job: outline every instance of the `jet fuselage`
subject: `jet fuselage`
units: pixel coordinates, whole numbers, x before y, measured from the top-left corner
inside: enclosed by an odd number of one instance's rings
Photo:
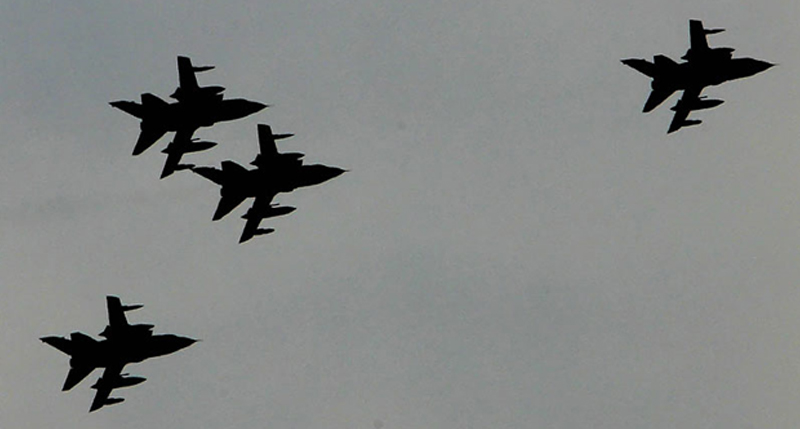
[[[263,194],[288,193],[300,187],[306,187],[321,184],[344,173],[343,169],[318,164],[312,165],[301,165],[299,160],[291,160],[291,162],[275,164],[271,167],[259,168],[247,171],[246,175],[238,179],[224,182],[220,193],[234,192],[239,195],[245,195],[252,197]]]
[[[131,363],[137,363],[150,358],[170,354],[192,345],[196,340],[190,338],[169,334],[149,335],[138,332],[133,335],[118,335],[111,338],[97,341],[83,334],[73,333],[70,339],[59,337],[43,337],[42,341],[71,356],[70,366],[74,368],[81,367],[103,368],[117,364],[123,365]]]
[[[691,61],[678,64],[671,68],[663,67],[661,72],[657,74],[652,83],[653,87],[664,85],[680,90],[684,90],[693,87],[715,86],[733,80],[749,77],[761,72],[771,67],[771,63],[750,58],[736,58],[723,60]]]

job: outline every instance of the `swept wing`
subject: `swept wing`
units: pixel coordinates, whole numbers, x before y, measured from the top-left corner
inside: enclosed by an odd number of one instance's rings
[[[700,122],[691,121],[687,121],[689,113],[693,110],[695,110],[690,107],[699,103],[700,99],[700,94],[703,88],[704,87],[691,87],[683,92],[683,95],[672,109],[675,113],[669,127],[668,133],[671,133],[679,129],[684,126],[697,124]]]
[[[197,127],[187,127],[179,129],[176,133],[174,140],[162,152],[166,153],[167,157],[161,174],[161,178],[167,177],[180,168],[180,162],[184,153],[188,152],[192,143],[192,136],[197,129]]]
[[[110,380],[118,379],[119,378],[124,365],[115,364],[107,367],[98,381],[93,387],[97,390],[89,411],[92,412],[106,405],[110,405],[116,403],[121,402],[122,398],[110,398],[110,395],[113,388]]]
[[[272,206],[272,201],[276,195],[274,191],[256,197],[251,207],[243,217],[246,221],[239,242],[242,243],[249,240],[257,235],[261,235],[268,234],[274,231],[273,229],[259,229],[259,225],[262,219],[276,215]]]

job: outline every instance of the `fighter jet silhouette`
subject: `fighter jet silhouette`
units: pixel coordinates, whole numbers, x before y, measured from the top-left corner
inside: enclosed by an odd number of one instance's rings
[[[146,359],[173,353],[191,345],[198,340],[169,334],[153,335],[153,325],[143,324],[130,325],[127,321],[124,313],[142,307],[142,305],[123,305],[117,296],[106,296],[107,303],[109,323],[100,335],[106,339],[98,341],[81,332],[72,332],[68,338],[54,336],[42,337],[41,341],[52,346],[70,356],[70,369],[62,389],[64,391],[70,390],[97,368],[105,368],[101,378],[91,387],[97,391],[89,410],[91,412],[104,406],[122,402],[124,398],[111,398],[112,389],[132,386],[144,382],[145,378],[122,373],[123,367],[128,364],[141,362]]]
[[[214,221],[221,219],[248,198],[255,198],[253,204],[243,217],[246,223],[239,242],[245,242],[257,235],[264,235],[274,232],[273,228],[263,229],[259,228],[259,224],[262,219],[284,215],[292,212],[296,208],[276,205],[271,202],[277,194],[290,192],[298,188],[320,184],[338,176],[347,171],[340,168],[321,165],[303,165],[303,153],[277,153],[276,140],[292,137],[292,134],[273,134],[270,125],[258,124],[258,133],[260,152],[251,164],[257,168],[250,170],[230,160],[223,161],[220,169],[209,167],[196,167],[191,170],[221,186],[221,198],[213,217]]]
[[[714,100],[699,96],[705,87],[718,85],[728,81],[749,77],[768,69],[775,64],[750,58],[732,58],[733,48],[710,48],[707,42],[707,35],[721,32],[725,29],[705,29],[700,20],[689,20],[690,47],[683,57],[684,62],[677,63],[664,55],[656,55],[652,63],[642,59],[625,59],[621,62],[652,78],[652,90],[644,106],[643,112],[650,112],[677,91],[684,90],[680,100],[671,108],[675,113],[667,133],[675,132],[682,127],[700,124],[701,120],[689,120],[688,116],[691,111],[713,108],[723,103],[723,100]]]
[[[140,133],[132,155],[139,155],[154,144],[166,133],[172,131],[183,134],[180,139],[176,135],[176,141],[191,140],[192,135],[198,128],[211,126],[218,122],[229,121],[244,118],[269,106],[262,103],[241,99],[224,99],[222,93],[224,88],[217,86],[199,87],[194,72],[208,70],[211,66],[193,67],[187,57],[178,57],[179,73],[179,86],[171,96],[179,101],[172,103],[168,103],[155,95],[147,93],[141,95],[141,103],[130,101],[113,101],[110,105],[140,119]]]

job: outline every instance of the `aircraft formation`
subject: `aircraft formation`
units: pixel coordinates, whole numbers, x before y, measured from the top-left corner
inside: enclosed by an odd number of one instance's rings
[[[133,101],[112,101],[110,105],[140,119],[140,132],[133,150],[134,157],[141,154],[169,132],[174,132],[174,139],[162,150],[167,156],[161,175],[162,179],[180,170],[190,170],[220,185],[221,199],[213,218],[215,222],[233,210],[247,198],[254,197],[254,203],[243,217],[246,221],[239,243],[245,242],[258,235],[264,235],[274,232],[274,228],[259,228],[260,220],[292,213],[296,208],[271,203],[277,194],[290,192],[297,188],[319,184],[345,173],[343,169],[321,165],[303,165],[303,153],[279,154],[275,141],[293,136],[292,134],[273,135],[270,126],[262,124],[258,125],[258,133],[260,152],[252,163],[256,168],[250,171],[231,160],[222,161],[220,169],[180,163],[184,154],[212,149],[216,142],[198,140],[192,136],[200,127],[210,127],[219,122],[241,119],[265,109],[269,105],[244,99],[226,99],[223,93],[226,89],[221,86],[199,86],[196,74],[213,69],[213,66],[194,66],[189,57],[179,56],[177,60],[178,70],[178,87],[170,96],[175,102],[169,103],[150,93],[141,94],[141,104]]]
[[[276,142],[288,138],[294,134],[275,134],[268,124],[257,125],[258,152],[249,169],[231,160],[222,161],[220,168],[181,163],[183,155],[213,148],[217,143],[197,139],[193,136],[200,128],[210,127],[219,122],[239,120],[265,109],[266,104],[244,99],[226,99],[221,86],[200,87],[195,74],[211,70],[213,66],[194,66],[188,57],[178,56],[178,86],[170,96],[175,102],[168,102],[150,93],[141,94],[141,102],[113,101],[110,105],[140,119],[140,131],[132,155],[138,156],[154,145],[168,132],[174,132],[173,140],[162,150],[167,156],[161,175],[161,180],[177,171],[188,170],[220,186],[220,198],[212,219],[216,221],[228,215],[247,199],[253,198],[252,204],[242,217],[246,221],[238,242],[243,243],[257,236],[273,233],[275,229],[259,227],[262,220],[290,214],[296,208],[273,203],[277,194],[291,192],[298,188],[319,185],[344,173],[344,169],[319,164],[307,165],[303,162],[304,153],[279,153]],[[62,390],[70,390],[97,368],[104,368],[103,375],[90,387],[97,391],[90,407],[90,412],[125,400],[111,395],[112,390],[141,384],[145,378],[121,372],[125,366],[159,356],[170,354],[194,344],[198,340],[169,334],[152,334],[153,325],[128,323],[124,313],[143,307],[140,305],[123,305],[117,296],[106,296],[109,324],[99,335],[105,339],[97,340],[81,332],[72,332],[68,338],[53,336],[42,337],[41,341],[70,356],[70,368]],[[679,64],[664,55],[655,55],[653,62],[642,59],[623,59],[622,63],[650,77],[652,90],[644,106],[644,113],[652,111],[678,90],[684,93],[671,109],[675,112],[667,134],[702,122],[697,119],[689,119],[690,112],[719,106],[724,101],[704,98],[701,93],[707,87],[755,75],[768,69],[775,64],[750,58],[733,58],[733,48],[710,48],[706,37],[724,30],[704,28],[701,21],[689,20],[690,47]]]

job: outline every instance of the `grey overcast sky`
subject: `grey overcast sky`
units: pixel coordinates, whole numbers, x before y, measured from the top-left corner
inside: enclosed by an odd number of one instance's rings
[[[800,25],[800,3],[791,1],[568,1],[381,0],[100,2],[0,0],[0,159],[0,283],[0,428],[323,428],[327,429],[604,428],[789,428],[800,422],[800,145]],[[139,121],[107,105],[148,91],[166,98],[177,85],[176,55],[218,67],[199,76],[200,85],[225,85],[228,97],[244,97],[273,105],[251,117],[200,130],[196,136],[221,143],[211,151],[186,156],[186,161],[213,166],[228,158],[247,164],[257,151],[256,124],[264,123],[297,136],[279,143],[283,150],[306,152],[306,160],[347,168],[350,172],[325,184],[277,197],[297,212],[265,223],[277,233],[238,245],[245,205],[218,223],[210,221],[219,197],[217,186],[185,171],[159,181],[167,137],[141,156],[131,157]],[[95,335],[106,325],[106,294],[146,305],[129,320],[204,340],[186,350],[125,368],[149,381],[119,392],[126,402],[89,414],[94,374],[70,392],[60,393],[69,359],[37,338],[80,331]],[[705,123],[666,136],[674,98],[647,116],[641,113],[650,81],[618,60],[664,53],[677,59],[688,47],[688,19],[728,30],[709,38],[713,46],[733,46],[738,54],[781,64],[760,75],[704,91],[727,103],[696,115]]]

